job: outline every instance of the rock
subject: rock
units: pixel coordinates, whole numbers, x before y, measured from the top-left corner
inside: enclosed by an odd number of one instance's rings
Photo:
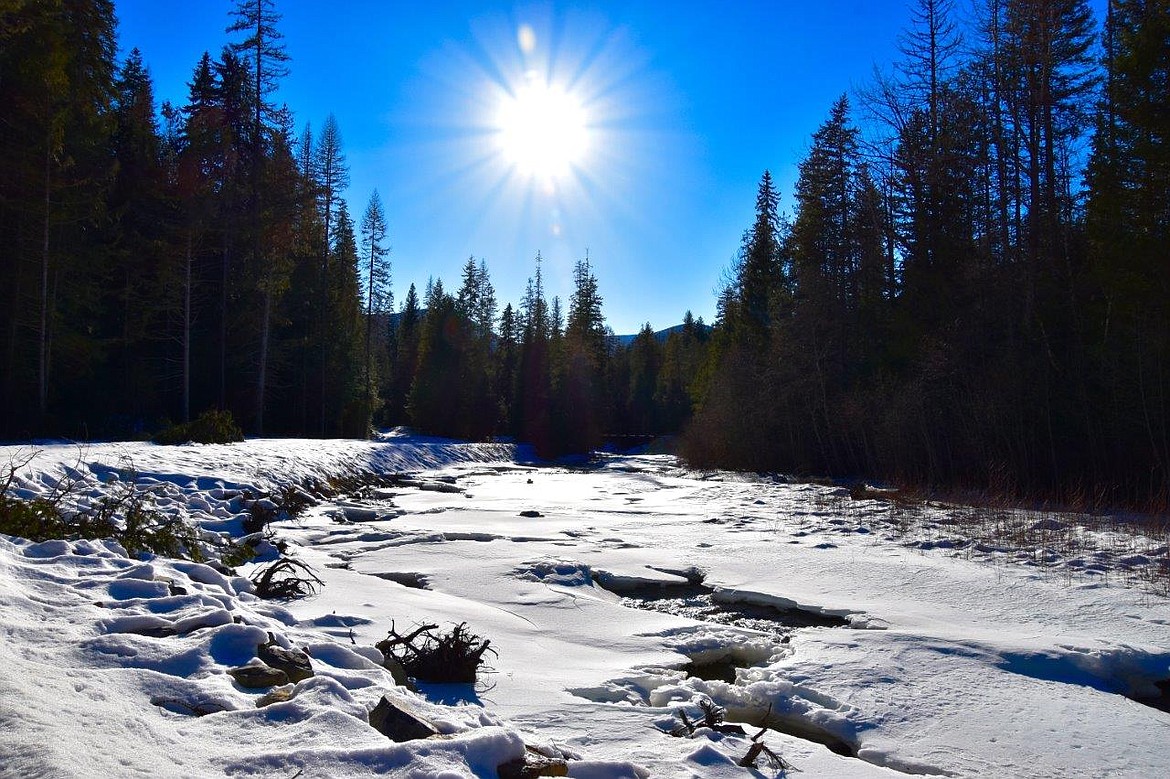
[[[232,676],[239,685],[245,688],[252,689],[264,688],[287,684],[290,678],[285,671],[268,665],[258,664],[251,664],[230,669],[226,672]]]
[[[544,516],[540,512],[533,510],[526,510],[522,511],[518,514],[522,517],[535,518]]]
[[[360,522],[371,521],[377,518],[377,511],[373,508],[364,506],[352,505],[343,505],[341,508],[344,514],[345,519],[351,522]]]
[[[420,482],[416,485],[419,490],[424,491],[428,491],[442,493],[459,493],[463,491],[461,488],[453,484],[436,481],[434,482]]]
[[[403,701],[396,702],[385,695],[369,715],[370,725],[395,743],[438,736],[439,731],[421,715],[411,710],[410,705]]]
[[[314,676],[308,655],[300,650],[287,650],[279,646],[270,632],[269,643],[257,645],[257,655],[261,661],[273,668],[281,670],[287,675],[288,681],[297,682]]]
[[[173,626],[165,626],[144,627],[137,629],[129,629],[122,632],[132,633],[153,638],[165,638],[173,636],[178,633]]]
[[[525,757],[504,763],[497,767],[498,779],[533,779],[546,776],[568,776],[568,766],[566,761],[544,756],[529,749]]]
[[[273,704],[286,702],[292,699],[295,695],[296,687],[290,683],[283,686],[274,688],[259,698],[256,703],[256,708],[262,708]]]

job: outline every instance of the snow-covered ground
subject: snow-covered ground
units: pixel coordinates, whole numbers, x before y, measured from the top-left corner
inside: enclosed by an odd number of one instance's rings
[[[1164,776],[1170,774],[1170,714],[1134,700],[1160,696],[1157,682],[1170,679],[1170,600],[1126,573],[1166,559],[1158,540],[1083,530],[1067,517],[1031,514],[1003,520],[1032,534],[987,536],[988,524],[943,507],[906,510],[882,500],[853,501],[838,488],[681,470],[670,457],[610,457],[591,469],[537,468],[516,460],[514,448],[396,437],[382,442],[256,440],[230,446],[159,447],[146,444],[41,447],[13,481],[21,496],[44,494],[65,475],[93,498],[128,480],[150,488],[157,507],[215,532],[241,532],[245,496],[346,471],[410,472],[419,478],[360,498],[336,499],[272,527],[294,557],[314,567],[325,584],[317,595],[281,604],[257,599],[245,577],[259,566],[245,565],[234,578],[195,563],[160,558],[130,559],[109,542],[30,542],[0,537],[0,776],[304,776],[495,777],[498,764],[523,756],[526,744],[568,758],[571,777],[775,777],[762,759],[757,771],[736,765],[752,745],[748,737],[699,729],[691,736],[672,737],[680,708],[696,719],[699,700],[710,699],[754,736],[767,724],[762,741],[805,776]],[[422,622],[466,623],[498,652],[476,686],[422,686],[425,699],[394,685],[373,643]],[[717,607],[758,606],[843,618],[844,627],[784,627],[760,631],[637,608],[624,595],[653,593],[653,584],[695,588],[701,580]],[[243,690],[225,671],[250,660],[269,633],[286,646],[307,648],[316,676],[287,689],[291,699],[257,708],[264,691]],[[384,694],[415,703],[445,736],[395,744],[367,725],[367,714]],[[733,682],[688,675],[712,660],[735,665]],[[31,450],[0,446],[0,463],[28,460]],[[1022,548],[1037,538],[1053,541],[1044,548]]]

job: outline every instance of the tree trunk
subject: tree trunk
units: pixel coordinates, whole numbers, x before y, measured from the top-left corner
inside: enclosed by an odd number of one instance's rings
[[[219,390],[218,405],[221,410],[227,410],[226,387],[226,367],[228,308],[230,268],[230,237],[225,237],[222,256],[222,269],[220,307],[219,359]],[[230,214],[230,200],[228,210]]]
[[[191,317],[192,295],[191,283],[192,267],[192,236],[190,230],[187,236],[184,271],[184,301],[182,347],[183,352],[182,361],[182,419],[185,424],[190,421],[190,363],[191,341]]]
[[[49,288],[51,193],[51,170],[52,154],[50,145],[47,140],[44,164],[44,196],[43,200],[44,210],[40,302],[38,379],[38,410],[42,423],[47,409],[47,389],[49,365],[49,353],[50,341],[48,329],[49,313]]]
[[[320,371],[321,375],[320,390],[320,437],[325,438],[327,422],[328,352],[329,335],[328,331],[329,319],[329,260],[331,224],[332,189],[327,177],[332,173],[326,169],[325,174],[326,187],[325,200],[324,248],[321,267],[322,271],[320,299]]]
[[[365,352],[365,391],[364,416],[367,426],[371,411],[372,403],[371,341],[372,329],[372,314],[374,274],[374,264],[376,260],[372,248],[371,253],[368,289],[368,299],[366,315]]]
[[[266,387],[266,377],[269,343],[272,300],[272,293],[267,284],[263,294],[263,305],[258,372],[256,404],[255,431],[256,435],[262,435],[263,431]]]

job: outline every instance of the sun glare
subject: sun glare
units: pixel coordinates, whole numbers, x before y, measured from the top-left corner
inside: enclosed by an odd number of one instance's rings
[[[588,148],[587,118],[581,102],[563,88],[540,81],[530,75],[526,82],[505,96],[500,106],[496,124],[500,149],[507,162],[523,175],[550,181],[567,176],[582,160]]]

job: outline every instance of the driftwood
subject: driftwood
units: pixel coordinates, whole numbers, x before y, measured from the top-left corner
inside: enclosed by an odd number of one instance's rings
[[[288,600],[314,594],[324,583],[315,573],[314,569],[305,563],[292,558],[284,557],[268,566],[255,571],[250,579],[256,588],[256,595],[261,598],[268,599]]]
[[[490,648],[490,641],[472,633],[465,622],[457,625],[448,633],[438,633],[438,625],[422,625],[406,636],[399,635],[392,624],[388,637],[375,645],[387,659],[401,665],[407,675],[423,682],[446,683],[475,683],[478,668],[484,663],[484,656],[488,651],[495,655],[495,650]]]
[[[697,720],[692,720],[682,708],[676,710],[675,715],[681,723],[670,731],[670,735],[678,737],[692,737],[698,728],[703,727],[719,733],[731,735],[747,735],[741,726],[724,724],[726,710],[708,698],[703,698],[697,702],[703,716]],[[752,743],[746,754],[737,764],[743,767],[756,768],[761,757],[766,759],[770,768],[779,772],[798,771],[795,767],[761,741],[762,737],[769,731],[765,725],[750,739]],[[771,713],[770,705],[764,719],[766,723]]]
[[[727,735],[747,735],[740,725],[730,725],[723,723],[726,712],[725,708],[714,703],[711,699],[704,697],[697,703],[703,715],[701,719],[693,721],[688,717],[686,711],[681,708],[675,711],[675,716],[679,719],[681,724],[670,731],[671,735],[678,737],[694,735],[696,729],[703,727]]]
[[[773,770],[782,772],[799,771],[795,767],[761,741],[768,729],[765,725],[751,739],[752,743],[746,755],[738,763],[741,767],[756,768],[761,755],[767,759],[769,767]],[[772,708],[770,704],[764,719],[765,723],[771,715]]]

